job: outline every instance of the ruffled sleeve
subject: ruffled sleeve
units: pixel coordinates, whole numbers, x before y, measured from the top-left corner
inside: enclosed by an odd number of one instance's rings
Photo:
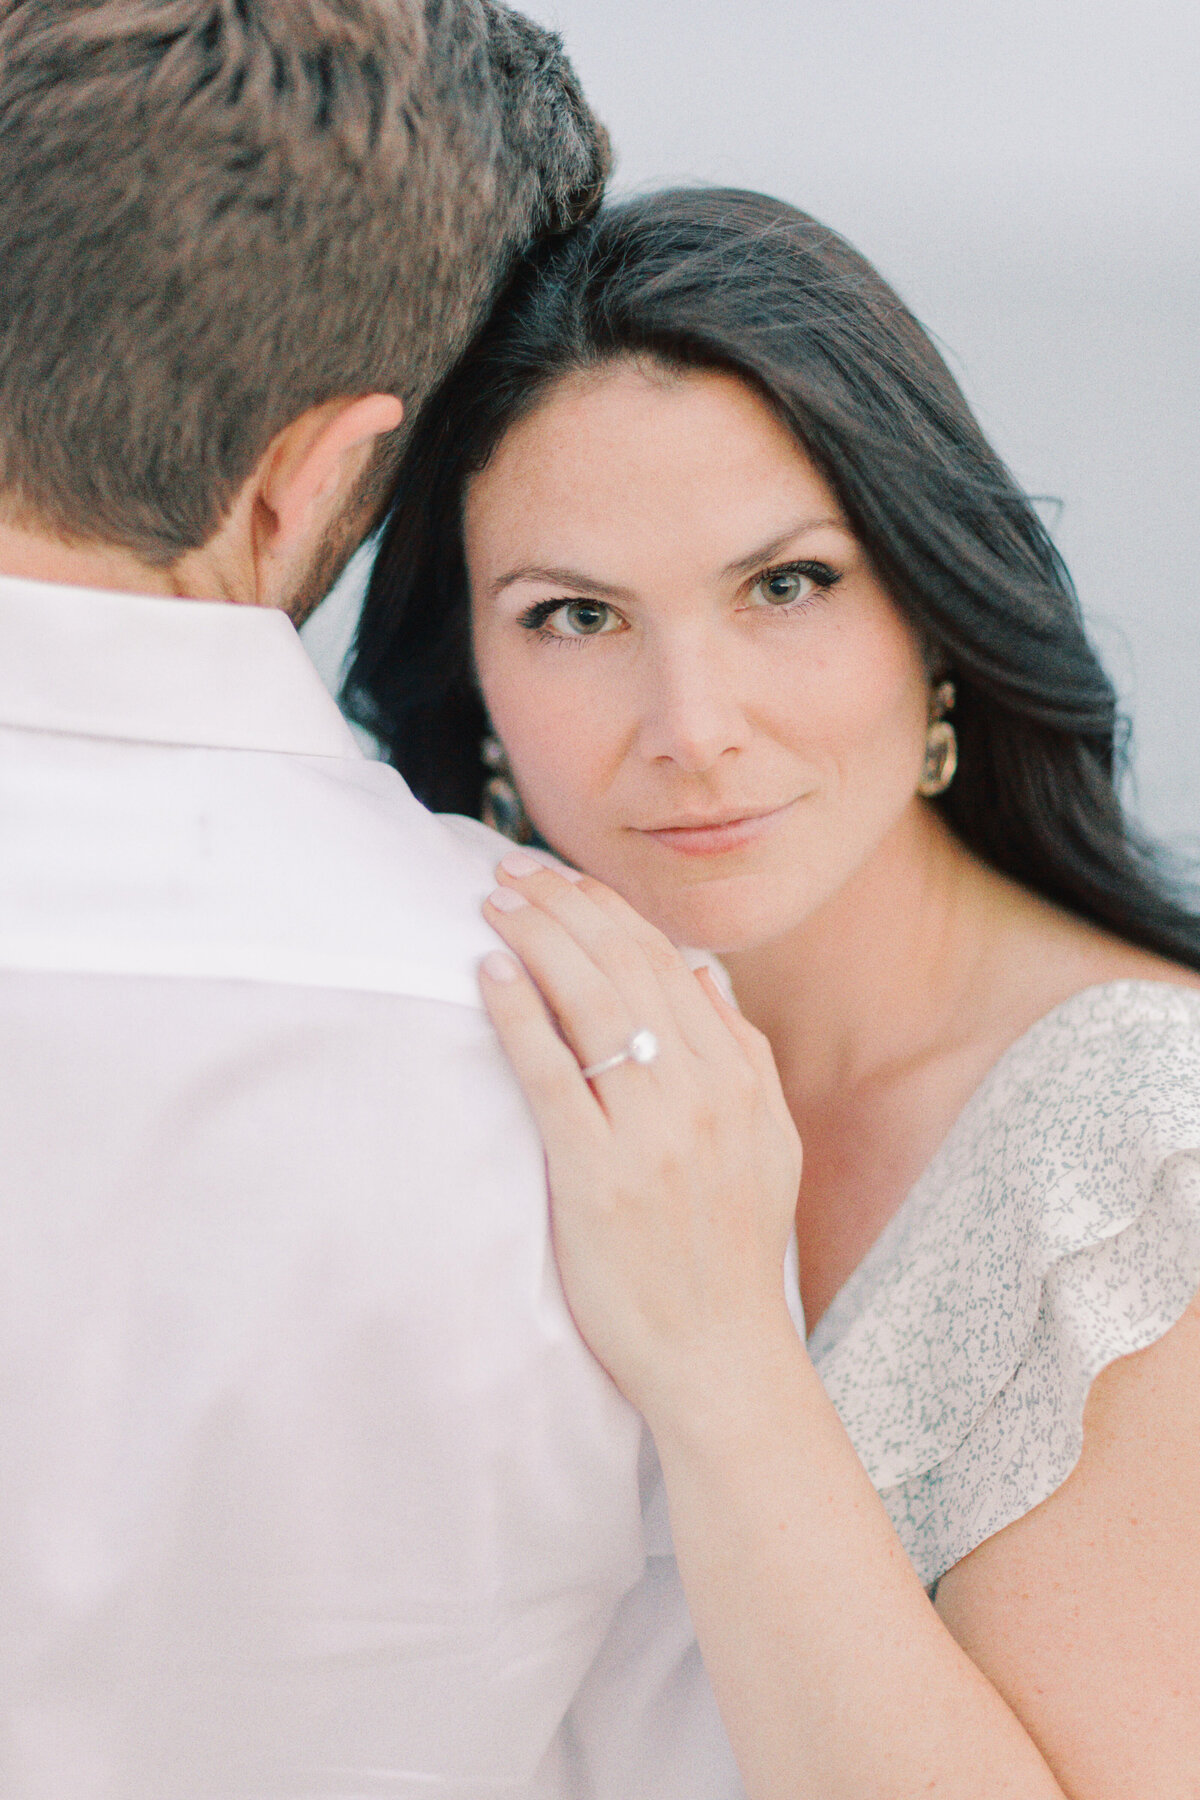
[[[1081,1454],[1084,1405],[1093,1379],[1108,1364],[1159,1339],[1181,1316],[1200,1287],[1200,993],[1156,983],[1121,982],[1079,994],[1033,1028],[998,1064],[892,1222],[826,1314],[809,1343],[817,1368],[922,1580],[930,1586],[975,1546],[1046,1499],[1068,1476]]]

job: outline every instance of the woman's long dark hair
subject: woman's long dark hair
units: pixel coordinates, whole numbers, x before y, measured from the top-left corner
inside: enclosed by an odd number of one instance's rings
[[[935,805],[962,842],[989,864],[1051,901],[1137,945],[1200,969],[1200,923],[1177,894],[1161,858],[1127,825],[1115,786],[1122,745],[1114,690],[1087,639],[1070,578],[1041,520],[984,438],[951,374],[914,318],[868,263],[832,231],[780,201],[737,190],[675,190],[610,206],[570,236],[548,243],[529,256],[474,345],[422,411],[407,445],[348,674],[345,703],[430,807],[479,816],[484,775],[479,747],[487,726],[473,667],[462,523],[464,489],[507,432],[565,375],[623,357],[649,358],[676,369],[714,369],[740,376],[771,406],[830,485],[890,595],[957,689],[958,775]]]

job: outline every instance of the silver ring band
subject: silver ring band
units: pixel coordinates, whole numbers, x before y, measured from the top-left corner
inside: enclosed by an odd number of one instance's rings
[[[619,1051],[606,1059],[581,1069],[582,1077],[588,1081],[629,1061],[645,1065],[654,1061],[659,1052],[658,1040],[650,1029],[640,1028],[633,1033],[625,1046]]]

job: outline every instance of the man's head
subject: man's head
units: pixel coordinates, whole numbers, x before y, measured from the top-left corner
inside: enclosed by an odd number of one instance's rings
[[[607,147],[554,37],[489,0],[0,0],[0,518],[71,544],[117,546],[148,566],[172,569],[217,545],[232,593],[306,611],[378,509],[394,431],[461,348],[516,254],[537,229],[560,229],[591,209],[604,181]],[[232,567],[249,549],[275,571],[243,595]]]

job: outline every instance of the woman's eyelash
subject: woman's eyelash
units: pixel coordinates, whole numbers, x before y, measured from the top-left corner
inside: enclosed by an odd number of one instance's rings
[[[823,563],[815,561],[794,561],[761,571],[754,579],[752,586],[757,586],[779,576],[798,575],[813,581],[818,588],[829,590],[842,578],[840,572]],[[518,616],[518,622],[524,629],[535,633],[543,630],[550,619],[564,607],[574,604],[590,604],[607,609],[605,602],[580,602],[578,596],[542,600],[532,605]],[[581,641],[588,634],[580,634]]]
[[[812,580],[815,585],[823,589],[832,588],[841,578],[842,573],[821,562],[800,560],[773,566],[763,570],[755,578],[750,586],[755,587],[780,576],[799,575]]]
[[[518,621],[521,626],[530,631],[539,631],[553,615],[564,607],[573,603],[571,597],[537,602],[519,615]]]

